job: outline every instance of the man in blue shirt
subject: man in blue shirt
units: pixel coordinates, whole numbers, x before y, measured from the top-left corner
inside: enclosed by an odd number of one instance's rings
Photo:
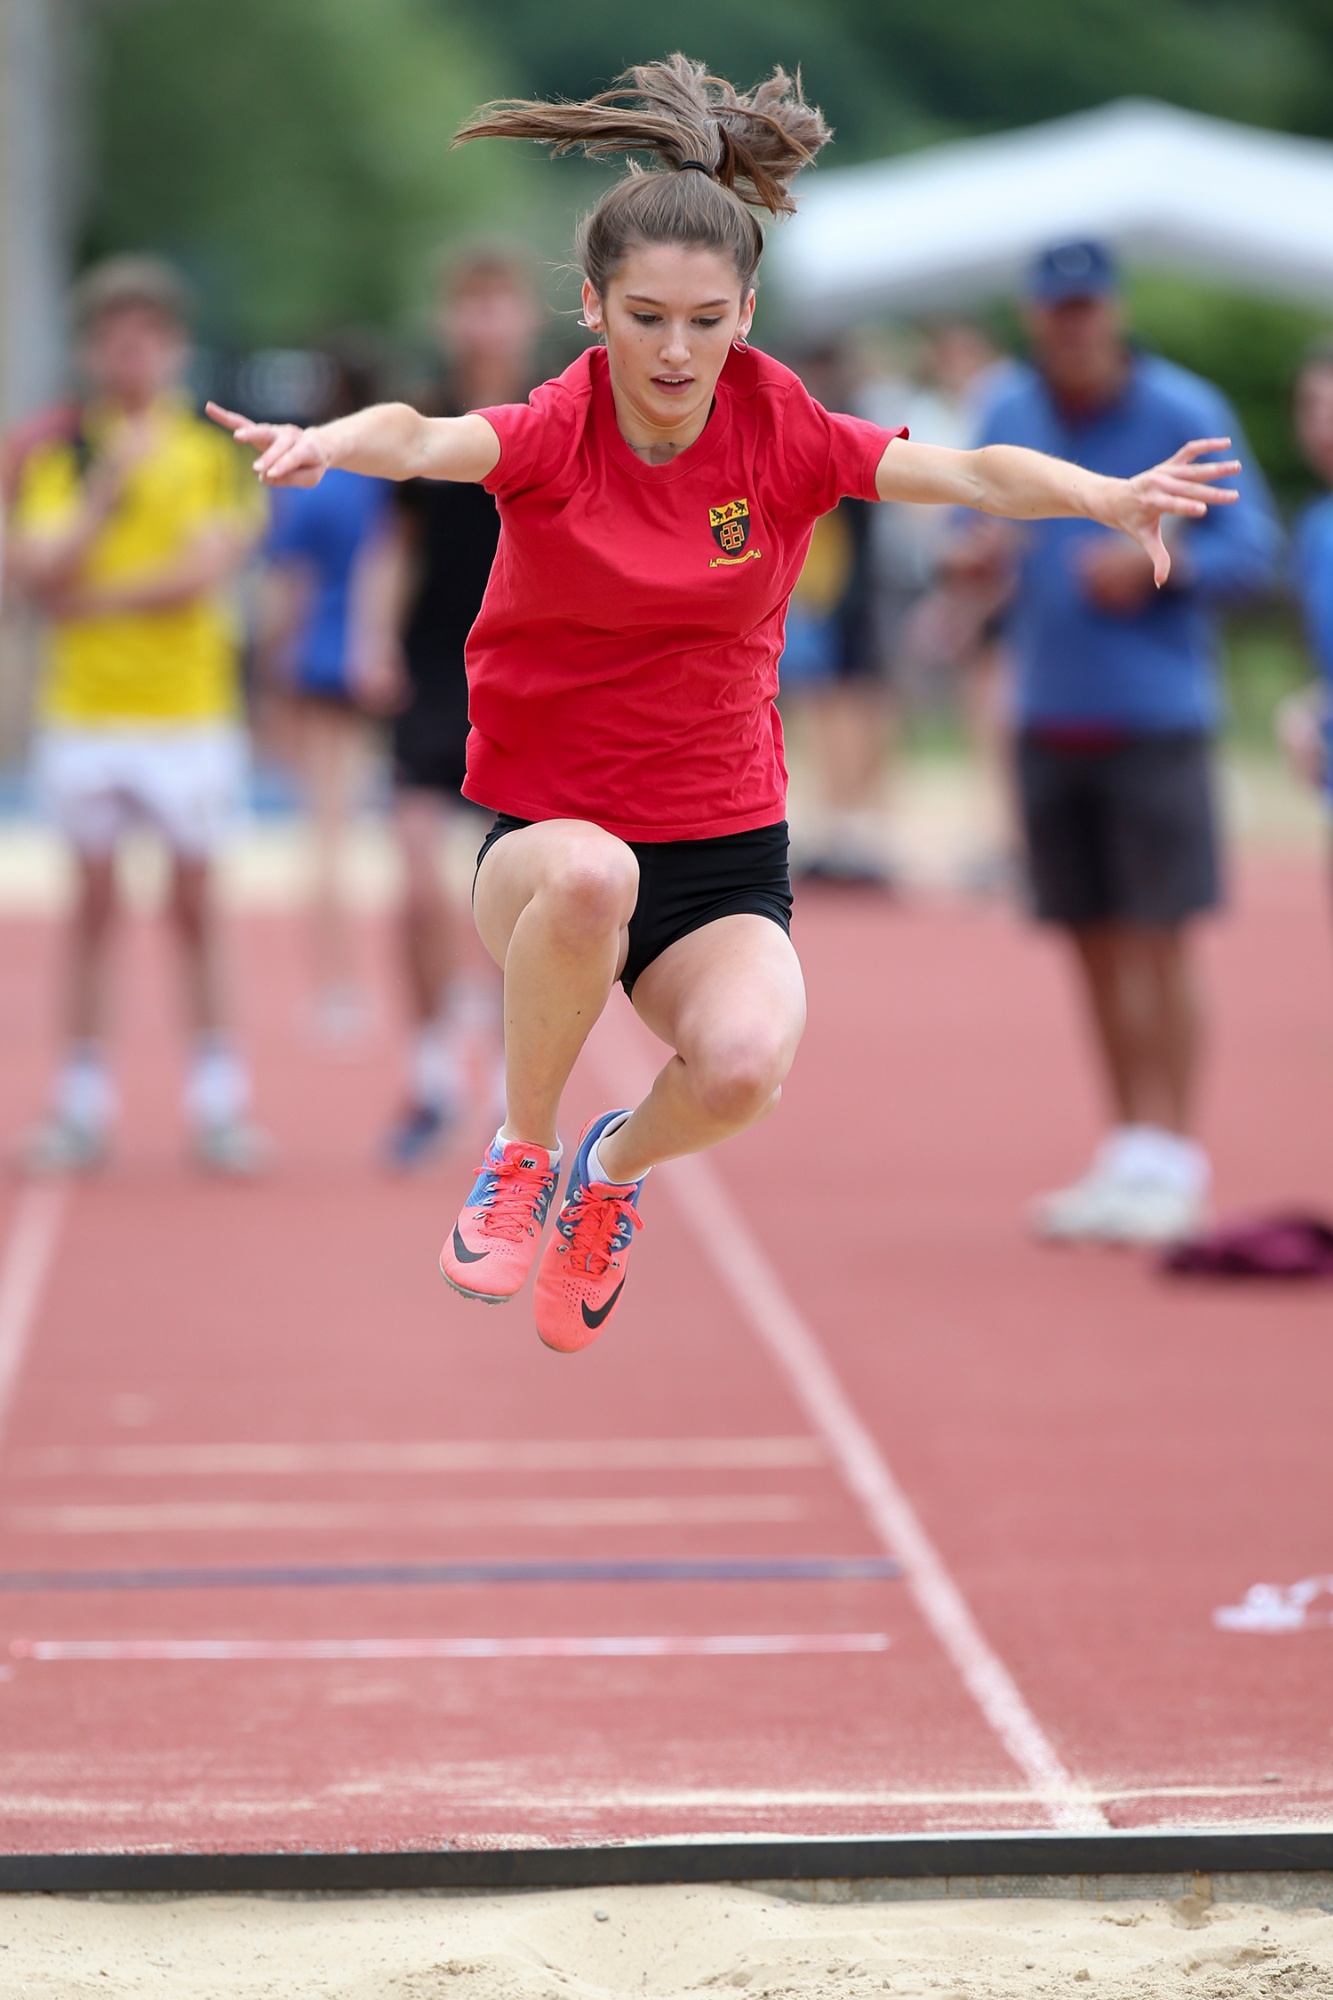
[[[1159,1243],[1187,1233],[1200,1220],[1209,1165],[1191,1130],[1201,1025],[1188,932],[1191,920],[1221,900],[1210,741],[1221,712],[1214,614],[1220,603],[1265,589],[1274,573],[1281,533],[1260,473],[1247,463],[1237,504],[1167,528],[1173,570],[1159,593],[1147,554],[1130,540],[1085,520],[1069,519],[1025,525],[1010,548],[1015,580],[1008,621],[1014,661],[1018,784],[1036,916],[1068,932],[1086,993],[1114,1122],[1083,1179],[1035,1204],[1033,1224],[1045,1237]],[[979,443],[1025,444],[1112,476],[1163,460],[1192,438],[1231,439],[1238,457],[1247,458],[1237,419],[1219,391],[1201,378],[1129,346],[1113,260],[1098,244],[1076,242],[1046,252],[1029,273],[1026,310],[1033,364],[1011,377],[986,414]]]
[[[1282,730],[1287,746],[1304,774],[1323,783],[1333,801],[1333,638],[1333,490],[1311,504],[1300,517],[1295,534],[1295,582],[1320,680],[1311,690],[1291,698],[1283,707]],[[1333,488],[1333,342],[1324,342],[1307,356],[1296,385],[1295,422],[1299,441],[1308,463],[1324,482]]]

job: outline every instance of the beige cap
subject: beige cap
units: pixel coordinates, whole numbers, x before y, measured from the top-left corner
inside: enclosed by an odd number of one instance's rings
[[[189,286],[170,264],[149,255],[125,254],[109,257],[89,267],[78,279],[71,291],[71,308],[76,326],[81,331],[108,312],[127,307],[148,307],[156,310],[183,328],[188,326],[193,309]]]

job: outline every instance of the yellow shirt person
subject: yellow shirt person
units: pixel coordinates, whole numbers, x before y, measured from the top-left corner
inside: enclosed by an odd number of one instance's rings
[[[83,277],[74,297],[83,397],[79,406],[41,413],[11,447],[6,471],[8,580],[44,618],[47,639],[35,747],[36,776],[48,817],[67,843],[75,875],[60,1012],[69,1036],[47,1119],[30,1140],[26,1161],[35,1172],[76,1172],[98,1165],[109,1151],[117,1104],[105,1043],[119,845],[132,825],[151,827],[170,857],[167,911],[179,942],[192,1043],[182,1105],[198,1164],[218,1173],[250,1175],[262,1164],[265,1146],[247,1118],[249,1075],[232,1038],[214,875],[214,859],[244,797],[245,763],[239,684],[239,635],[229,597],[231,583],[263,525],[263,504],[228,441],[192,413],[181,391],[189,359],[188,303],[175,272],[149,258],[112,258]]]
[[[223,593],[215,589],[174,604],[127,610],[54,611],[39,705],[47,725],[81,728],[232,722],[237,718],[239,638],[235,617]],[[115,504],[86,549],[79,570],[79,583],[94,595],[159,573],[186,554],[202,533],[215,526],[245,533],[262,526],[262,504],[229,443],[182,402],[168,396],[143,416],[143,453],[127,472]],[[39,443],[22,466],[14,514],[14,529],[38,539],[65,530],[80,510],[89,463],[115,445],[125,417],[88,411],[76,436]]]

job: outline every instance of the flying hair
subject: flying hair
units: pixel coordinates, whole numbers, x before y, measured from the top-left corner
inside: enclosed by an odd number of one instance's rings
[[[500,100],[484,106],[455,136],[455,145],[483,137],[527,138],[546,146],[556,156],[577,150],[596,158],[654,154],[660,166],[647,172],[635,161],[580,225],[577,246],[584,272],[600,294],[635,242],[672,243],[718,250],[732,257],[744,288],[752,283],[764,242],[754,209],[780,217],[796,210],[789,184],[833,135],[820,110],[805,100],[799,74],[790,77],[781,67],[746,95],[678,52],[664,61],[632,66],[607,90],[585,101]]]

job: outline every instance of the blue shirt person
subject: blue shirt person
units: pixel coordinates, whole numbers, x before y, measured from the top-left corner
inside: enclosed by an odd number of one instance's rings
[[[1325,788],[1333,799],[1333,712],[1333,493],[1307,507],[1297,524],[1294,541],[1294,576],[1310,647],[1320,674],[1322,698],[1319,705],[1324,743],[1322,775]]]
[[[1305,774],[1322,781],[1333,801],[1333,491],[1309,506],[1299,520],[1295,531],[1293,575],[1310,647],[1320,677],[1316,687],[1284,704],[1282,719],[1289,749]],[[1296,382],[1295,426],[1305,458],[1325,483],[1333,488],[1333,341],[1322,342],[1307,355]]]
[[[1032,1226],[1046,1238],[1156,1243],[1187,1234],[1201,1215],[1210,1169],[1191,1127],[1200,1048],[1200,1012],[1188,933],[1191,920],[1221,900],[1210,738],[1221,716],[1216,618],[1222,604],[1266,589],[1279,563],[1281,532],[1261,474],[1246,452],[1234,412],[1215,386],[1129,344],[1114,259],[1099,243],[1070,243],[1049,250],[1029,272],[1025,303],[1032,364],[1010,378],[983,418],[981,443],[1030,446],[1113,476],[1168,458],[1192,440],[1231,440],[1244,464],[1237,503],[1173,526],[1171,577],[1159,592],[1146,554],[1129,539],[1080,518],[1024,525],[1012,547],[1015,581],[1007,621],[1015,681],[1016,773],[1035,914],[1070,937],[1112,1121],[1084,1177],[1033,1205]]]
[[[1113,399],[1084,409],[1062,402],[1038,368],[1017,370],[984,418],[980,442],[1022,444],[1113,476],[1131,476],[1139,466],[1161,462],[1192,437],[1229,437],[1245,468],[1236,506],[1212,509],[1200,523],[1183,525],[1172,547],[1173,573],[1165,590],[1153,591],[1145,564],[1130,544],[1098,524],[1076,519],[1031,523],[1021,531],[1018,578],[1008,627],[1016,671],[1016,710],[1019,728],[1102,725],[1130,733],[1211,732],[1221,719],[1217,618],[1218,607],[1264,590],[1273,581],[1280,551],[1280,528],[1261,473],[1249,454],[1236,414],[1215,386],[1159,357],[1132,351]],[[1096,562],[1104,553],[1142,579],[1136,600],[1112,604],[1098,587]]]
[[[366,719],[393,701],[400,671],[397,655],[370,614],[383,596],[391,555],[392,483],[338,470],[310,489],[275,489],[256,614],[256,651],[260,678],[284,695],[281,736],[308,813],[311,840],[310,951],[314,981],[308,1025],[318,1041],[343,1048],[363,1035],[368,1018],[359,942],[345,890],[341,851],[364,788],[374,737]],[[325,351],[327,394],[321,418],[332,419],[379,400],[379,357],[374,343],[350,332],[331,341]]]
[[[354,582],[360,560],[389,523],[390,483],[335,469],[315,488],[274,491],[272,521],[264,552],[267,562],[301,571],[306,585],[299,617],[288,639],[286,666],[293,691],[315,696],[355,701],[350,625]]]

